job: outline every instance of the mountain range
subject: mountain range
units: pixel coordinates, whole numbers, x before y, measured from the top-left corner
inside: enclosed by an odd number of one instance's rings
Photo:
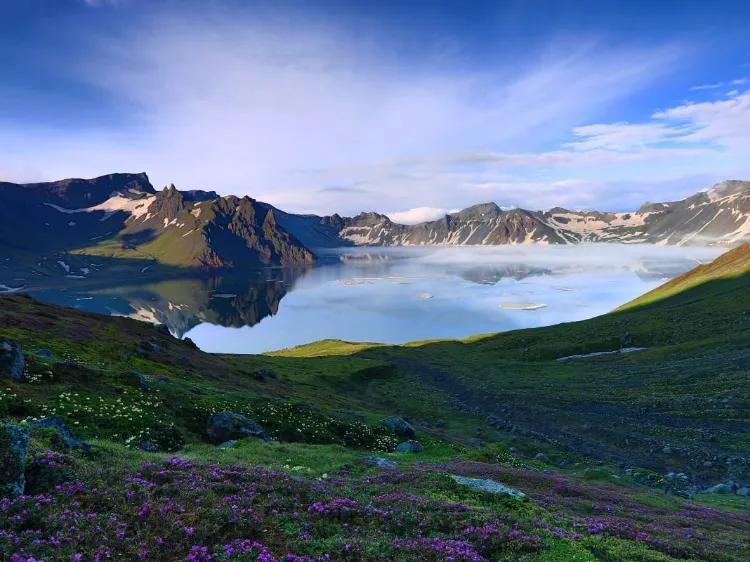
[[[364,213],[350,219],[343,219],[339,237],[358,245],[406,246],[411,245],[492,245],[538,243],[545,244],[564,244],[592,242],[647,243],[674,245],[709,244],[736,244],[750,237],[750,181],[728,180],[717,184],[707,191],[703,191],[681,201],[645,204],[634,212],[610,212],[570,210],[558,207],[545,211],[531,211],[519,208],[504,209],[493,203],[476,205],[434,221],[411,225],[396,224],[385,215],[374,213]]]
[[[214,191],[178,190],[173,184],[157,192],[145,174],[118,173],[91,179],[69,179],[53,182],[28,184],[0,183],[0,248],[7,260],[34,262],[35,268],[53,269],[71,276],[86,275],[97,259],[124,266],[205,269],[239,268],[272,265],[295,266],[312,264],[316,248],[358,245],[385,246],[441,245],[568,244],[591,242],[646,243],[672,245],[721,244],[734,246],[750,238],[750,181],[727,180],[681,201],[645,204],[633,212],[580,211],[557,207],[544,211],[502,208],[493,202],[476,205],[434,221],[411,225],[397,224],[384,214],[369,212],[350,217],[291,214],[249,197],[221,196]]]

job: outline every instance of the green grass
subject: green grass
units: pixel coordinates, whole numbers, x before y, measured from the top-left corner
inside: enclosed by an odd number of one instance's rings
[[[187,459],[224,465],[262,466],[305,479],[326,479],[337,473],[368,483],[381,472],[358,462],[365,455],[379,455],[398,462],[401,470],[418,472],[424,497],[431,502],[461,502],[483,513],[503,512],[502,504],[455,487],[444,473],[451,469],[479,476],[496,474],[521,488],[549,487],[548,478],[573,478],[556,493],[566,501],[559,509],[544,502],[527,504],[518,521],[596,514],[598,502],[628,500],[634,508],[675,515],[688,508],[683,500],[664,494],[666,471],[687,471],[696,484],[708,485],[731,478],[745,482],[750,480],[747,452],[750,448],[750,339],[750,282],[736,254],[619,310],[591,320],[457,340],[430,340],[399,346],[327,340],[259,356],[211,355],[131,319],[105,317],[43,304],[19,295],[0,297],[0,336],[19,342],[27,353],[27,382],[0,384],[0,416],[16,421],[55,414],[96,447],[91,459],[80,459],[82,470],[98,471],[102,465],[134,469],[144,461],[169,458],[171,448]],[[546,547],[533,554],[504,553],[501,559],[670,561],[667,555],[639,542],[606,535],[575,541],[545,535]],[[241,412],[262,422],[275,441],[246,440],[227,450],[206,444],[205,425],[209,413],[224,409]],[[426,450],[413,456],[390,453],[396,440],[385,442],[377,427],[384,416],[407,416]],[[727,514],[750,514],[748,498],[698,493],[692,503]],[[644,347],[635,353],[566,361],[557,358],[625,347]],[[652,490],[633,481],[626,468],[654,476]],[[160,445],[161,453],[143,453],[134,447],[145,438]],[[333,530],[314,547],[325,551],[342,538]],[[30,349],[50,349],[52,359],[32,356]],[[575,482],[577,496],[565,499],[569,482]]]

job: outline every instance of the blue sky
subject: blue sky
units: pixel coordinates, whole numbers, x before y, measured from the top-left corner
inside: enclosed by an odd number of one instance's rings
[[[325,213],[376,210],[410,222],[483,201],[530,208],[567,207],[625,210],[645,201],[678,199],[728,177],[750,179],[750,6],[741,2],[287,2],[112,0],[7,0],[0,5],[0,179],[23,182],[93,176],[116,171],[147,171],[157,187],[174,181],[180,188],[202,188],[257,197],[292,211]]]

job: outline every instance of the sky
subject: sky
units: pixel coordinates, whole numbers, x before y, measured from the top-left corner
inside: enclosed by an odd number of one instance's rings
[[[680,199],[724,179],[750,179],[750,2],[532,1],[457,2],[393,1],[85,0],[2,0],[0,8],[0,181],[32,182],[145,170],[157,189],[172,182],[182,189],[212,189],[224,194],[249,195],[292,212],[356,214],[361,211],[385,212],[394,220],[413,223],[488,200],[507,207],[633,210],[645,202]]]

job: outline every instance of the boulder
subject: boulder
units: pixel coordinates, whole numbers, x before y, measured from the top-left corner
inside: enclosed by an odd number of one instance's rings
[[[24,377],[25,359],[20,346],[9,340],[0,340],[0,374],[16,382],[22,381]]]
[[[192,339],[188,337],[184,337],[182,340],[183,344],[192,349],[197,350],[199,349],[197,345]]]
[[[456,483],[460,485],[476,491],[498,495],[502,495],[519,499],[524,499],[527,495],[520,491],[502,484],[492,479],[486,479],[474,478],[451,474],[450,476]]]
[[[750,487],[744,486],[742,487],[737,489],[736,494],[736,495],[744,497],[750,496]]]
[[[23,495],[25,486],[25,469],[29,438],[29,432],[27,428],[8,423],[0,424],[0,495]]]
[[[669,472],[663,477],[666,484],[665,489],[665,494],[688,498],[692,498],[697,490],[697,488],[693,485],[689,476],[684,473]]]
[[[39,357],[51,358],[53,355],[51,351],[47,349],[37,349],[33,350],[33,354]]]
[[[137,371],[132,371],[131,375],[135,381],[139,389],[145,392],[150,391],[150,377],[141,373]]]
[[[257,423],[243,415],[227,411],[223,411],[211,415],[208,419],[207,426],[207,434],[210,442],[217,445],[228,441],[250,437],[257,437],[265,440],[270,438]]]
[[[88,366],[88,365],[74,361],[63,360],[54,362],[51,367],[53,380],[57,382],[81,382],[85,383],[95,381],[102,376],[102,371]]]
[[[723,483],[720,483],[705,489],[703,493],[728,494],[734,493],[734,484],[731,482],[727,482]]]
[[[368,456],[360,459],[361,462],[366,465],[388,470],[392,470],[398,468],[398,464],[394,461],[381,457]]]
[[[392,433],[399,437],[405,438],[409,439],[415,437],[416,432],[412,425],[401,417],[394,417],[381,420],[381,424],[387,428]]]
[[[238,441],[236,440],[230,440],[222,443],[218,445],[218,448],[223,449],[229,449],[233,448],[237,445]]]
[[[534,457],[535,460],[545,463],[549,463],[549,459],[547,455],[541,452],[538,452]]]
[[[77,439],[63,421],[58,418],[52,417],[45,417],[31,422],[27,425],[32,428],[45,428],[54,430],[57,433],[60,443],[70,449],[79,449],[87,453],[91,451],[91,445],[81,440]]]
[[[136,348],[137,353],[142,356],[149,356],[153,354],[157,354],[162,352],[163,348],[158,339],[156,338],[151,338],[151,339],[143,341],[138,344]]]
[[[423,451],[423,447],[419,441],[413,440],[409,440],[396,445],[395,451],[399,453],[419,453]]]
[[[157,444],[150,440],[146,440],[138,443],[138,449],[147,452],[157,452],[159,449]]]

